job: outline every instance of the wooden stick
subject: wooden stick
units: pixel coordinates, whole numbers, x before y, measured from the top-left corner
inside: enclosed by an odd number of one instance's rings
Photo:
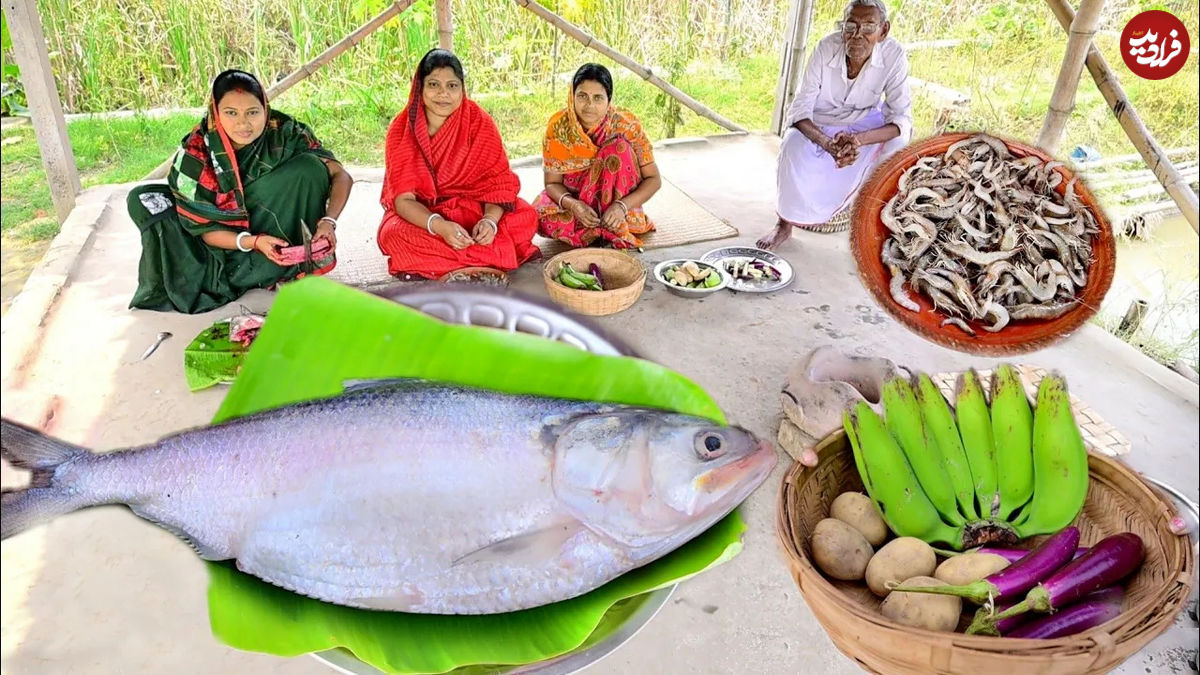
[[[357,44],[384,24],[410,7],[416,0],[394,0],[389,6],[362,26],[338,42],[331,46],[315,58],[272,86],[267,92],[268,100],[272,100],[296,84],[314,73],[334,58]]]
[[[35,0],[3,0],[3,10],[7,22],[11,22],[12,52],[20,70],[20,79],[25,89],[32,124],[58,222],[63,223],[74,208],[81,186],[75,157],[68,133],[62,107],[49,58],[40,15]]]
[[[1200,232],[1200,205],[1195,194],[1179,174],[1137,114],[1108,64],[1093,44],[1087,55],[1085,62],[1097,86],[1127,135],[1150,169],[1154,171],[1166,191],[1179,206],[1181,212],[1195,231]],[[1075,13],[1067,0],[1047,0],[1063,28],[1069,31]]]
[[[1036,144],[1052,155],[1057,152],[1067,120],[1075,106],[1075,100],[1086,56],[1099,22],[1105,0],[1081,0],[1080,6],[1070,26],[1068,43],[1048,108],[1047,114]]]
[[[440,48],[453,51],[453,35],[454,31],[451,0],[436,0],[435,5],[437,19],[439,43]]]
[[[334,58],[357,44],[384,24],[410,7],[416,0],[394,0],[390,5],[370,20],[338,42],[331,46],[315,58],[269,88],[266,93],[269,102],[293,86],[314,73]],[[141,180],[161,179],[167,175],[175,155],[171,156]]]
[[[701,104],[686,94],[657,76],[648,68],[636,62],[595,38],[533,0],[513,0],[517,3],[557,28],[570,37],[605,56],[628,69],[662,90],[699,115],[733,132],[748,133],[747,130]]]
[[[781,136],[785,128],[785,118],[795,93],[800,75],[803,71],[807,38],[810,31],[813,8],[812,0],[793,0],[788,18],[789,26],[781,66],[781,72],[777,87],[771,126],[773,133]]]
[[[786,25],[783,49],[781,53],[780,68],[776,91],[774,97],[771,130],[775,135],[782,135],[783,131],[782,119],[790,103],[786,97],[787,86],[792,66],[789,59],[792,52],[790,48],[797,36],[798,20],[800,5],[804,0],[791,0],[786,20]]]
[[[785,105],[790,106],[791,100],[797,88],[804,70],[806,49],[814,11],[814,0],[800,0],[800,4],[796,39],[792,43],[790,61],[793,65],[789,75],[785,97],[788,101]]]
[[[921,89],[929,92],[940,103],[947,106],[964,106],[969,105],[971,98],[969,93],[960,92],[936,83],[919,79],[910,75],[908,79],[909,85],[912,89]]]
[[[1130,305],[1119,326],[1118,331],[1125,333],[1131,333],[1135,332],[1141,327],[1148,309],[1148,302],[1142,299],[1135,299]]]
[[[1103,158],[1092,162],[1072,162],[1076,168],[1078,173],[1084,173],[1095,170],[1099,168],[1131,162],[1142,159],[1141,155],[1137,153],[1122,155]],[[1169,157],[1184,156],[1190,156],[1196,152],[1195,148],[1189,147],[1180,147],[1177,148],[1165,150],[1163,154]]]

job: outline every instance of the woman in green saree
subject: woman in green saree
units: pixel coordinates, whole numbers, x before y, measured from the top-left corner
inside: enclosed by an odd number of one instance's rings
[[[335,267],[336,221],[346,204],[353,181],[331,152],[325,149],[306,125],[268,107],[265,92],[255,76],[240,70],[226,70],[214,80],[209,112],[183,142],[173,161],[166,184],[143,185],[131,191],[126,202],[131,217],[141,231],[142,247],[138,287],[129,307],[199,314],[231,302],[253,288],[266,288],[309,274],[323,274]],[[308,242],[310,257],[297,263],[299,253]]]

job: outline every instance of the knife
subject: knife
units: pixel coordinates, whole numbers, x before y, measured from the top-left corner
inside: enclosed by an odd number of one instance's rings
[[[303,219],[301,219],[302,233],[301,231],[305,255],[302,264],[302,270],[306,275],[310,274],[314,271],[315,267],[312,250],[312,240],[313,234]]]

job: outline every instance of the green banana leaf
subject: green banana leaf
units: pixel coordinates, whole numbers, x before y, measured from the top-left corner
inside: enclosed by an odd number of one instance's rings
[[[346,380],[397,377],[422,377],[513,392],[593,399],[675,410],[725,423],[721,410],[698,386],[677,373],[640,359],[600,356],[541,338],[491,329],[447,324],[404,306],[324,279],[309,278],[284,286],[214,421],[219,421],[289,403],[340,394]],[[589,594],[550,605],[501,615],[445,616],[370,611],[337,606],[290,593],[237,571],[231,563],[210,563],[209,612],[214,636],[234,648],[290,656],[342,647],[372,666],[387,673],[440,673],[500,664],[523,664],[545,660],[597,642],[618,628],[627,599],[670,585],[727,561],[739,552],[744,524],[737,510],[704,533],[658,561],[628,573]]]
[[[229,318],[216,322],[197,335],[184,351],[184,364],[185,378],[190,390],[194,392],[222,383],[229,383],[235,380],[248,350],[248,346],[230,340],[231,324]]]

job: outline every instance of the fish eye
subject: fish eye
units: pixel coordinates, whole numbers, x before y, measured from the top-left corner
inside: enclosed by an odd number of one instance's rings
[[[725,448],[725,440],[720,434],[712,432],[702,432],[696,436],[696,451],[699,457],[703,459],[714,459],[724,454]]]

